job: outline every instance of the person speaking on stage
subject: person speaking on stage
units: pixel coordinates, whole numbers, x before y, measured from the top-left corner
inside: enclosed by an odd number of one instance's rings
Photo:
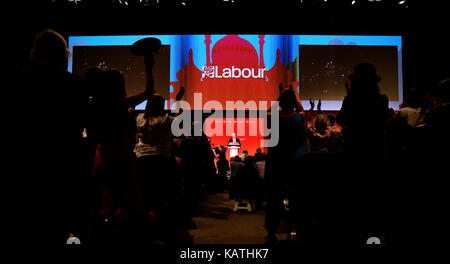
[[[236,137],[236,134],[234,133],[232,133],[232,137],[229,139],[228,144],[232,144],[234,145],[238,144],[240,148],[241,145],[240,140],[240,139]]]

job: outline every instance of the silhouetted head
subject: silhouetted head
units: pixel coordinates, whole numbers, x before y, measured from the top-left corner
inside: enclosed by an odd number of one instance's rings
[[[243,160],[237,155],[233,157],[233,161],[240,162]]]
[[[248,151],[246,150],[244,150],[243,153],[247,155],[248,155]]]
[[[376,74],[376,69],[372,64],[368,63],[360,63],[355,67],[353,73],[348,78],[352,81],[359,81],[366,82],[377,83],[382,79]]]
[[[329,124],[328,123],[328,119],[326,115],[324,114],[318,114],[314,119],[314,128],[319,131],[323,131],[327,128]]]
[[[329,152],[342,152],[344,148],[344,142],[343,137],[341,133],[331,133],[329,138],[327,147]]]
[[[262,153],[262,152],[261,148],[257,148],[256,153]]]
[[[449,78],[442,81],[432,90],[432,94],[438,104],[443,103],[450,102],[450,78]]]
[[[63,70],[67,69],[67,62],[70,52],[66,40],[58,33],[50,29],[46,29],[37,34],[34,40],[33,46],[30,52],[30,57],[33,64],[38,65],[45,65],[51,68]]]
[[[247,156],[246,158],[245,156],[244,165],[247,166],[253,166],[255,165],[255,161],[253,156]]]
[[[297,105],[297,99],[294,91],[289,89],[288,90],[284,90],[281,94],[278,99],[279,103],[280,108],[281,106],[281,111],[285,113],[290,113],[294,112]]]
[[[412,107],[413,108],[417,108],[422,106],[424,101],[424,95],[422,92],[415,88],[412,88],[405,97],[404,104],[404,106]]]
[[[165,103],[165,98],[158,94],[153,94],[147,101],[146,107],[145,111],[147,116],[154,117],[161,116],[165,113],[164,109]]]
[[[351,91],[353,95],[360,96],[374,96],[379,94],[378,83],[381,79],[376,72],[376,68],[372,64],[368,63],[361,63],[356,66],[353,72],[349,77],[349,79],[351,82]]]
[[[279,85],[279,91],[281,94],[284,89],[283,85],[281,82]]]

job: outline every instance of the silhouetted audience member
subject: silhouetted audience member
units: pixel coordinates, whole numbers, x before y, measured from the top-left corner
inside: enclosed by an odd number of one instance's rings
[[[318,109],[317,107],[318,113],[314,117],[311,123],[305,124],[306,128],[307,136],[309,144],[309,151],[328,151],[328,147],[330,146],[330,137],[333,135],[334,140],[340,136],[332,134],[339,134],[341,133],[339,129],[333,125],[332,126],[329,117],[321,109],[321,101],[319,98]],[[311,107],[307,114],[307,120],[309,120],[309,117],[315,105],[313,100],[310,99],[310,103]],[[337,142],[333,142],[333,144]]]
[[[145,111],[137,116],[136,120],[137,128],[137,142],[134,150],[136,154],[136,168],[140,191],[142,195],[143,209],[145,214],[149,219],[149,239],[154,242],[163,241],[167,243],[173,242],[174,236],[174,228],[170,227],[175,225],[176,214],[174,212],[176,206],[179,193],[181,189],[181,176],[172,150],[173,144],[171,125],[175,117],[171,116],[165,112],[165,100],[161,95],[155,94],[153,76],[153,56],[146,56],[147,68],[147,83],[144,96],[147,100]],[[176,96],[176,101],[180,100],[184,93],[184,87],[182,87]]]
[[[262,179],[264,179],[265,175],[265,170],[266,158],[264,157],[263,159],[259,159],[261,160],[255,162],[255,166],[258,172],[259,177]]]
[[[328,143],[329,138],[331,133],[330,130],[331,127],[328,124],[328,118],[324,114],[319,114],[314,117],[312,125],[308,127],[307,133],[310,145],[310,151],[327,151]]]
[[[254,157],[248,155],[244,162],[244,166],[240,167],[237,172],[235,177],[232,178],[231,183],[230,194],[230,198],[235,199],[247,199],[256,201],[259,205],[262,199],[261,181],[255,166]]]
[[[298,177],[294,177],[292,191],[289,197],[289,219],[292,224],[292,228],[296,228],[297,234],[296,239],[307,244],[324,244],[328,243],[328,237],[339,237],[341,243],[346,244],[350,243],[359,245],[366,242],[363,240],[359,241],[354,239],[352,228],[357,224],[353,215],[358,213],[353,205],[359,202],[355,198],[346,194],[352,187],[352,182],[345,171],[346,164],[342,153],[336,152],[320,152],[316,151],[303,154],[298,160],[296,169]]]
[[[243,150],[243,153],[240,155],[239,156],[243,162],[244,160],[245,162],[245,159],[248,155],[248,151],[247,150]]]
[[[419,113],[414,110],[409,111],[401,113],[402,114],[397,114],[388,120],[387,120],[385,132],[385,140],[386,148],[385,157],[387,161],[392,162],[402,162],[406,157],[406,152],[412,139],[412,129],[416,122],[419,115]]]
[[[388,217],[387,208],[388,195],[386,190],[389,178],[386,174],[386,169],[384,161],[385,155],[384,133],[386,122],[390,115],[387,96],[380,94],[378,84],[381,79],[377,74],[374,65],[367,63],[362,63],[357,65],[346,83],[347,95],[344,99],[341,109],[337,116],[336,122],[342,127],[344,142],[344,151],[349,162],[346,168],[354,188],[343,194],[359,201],[365,206],[359,207],[355,204],[353,210],[359,214],[353,215],[355,223],[348,235],[353,237],[353,241],[360,240],[371,234],[376,234],[385,228],[385,223]],[[387,194],[382,197],[366,194],[379,192]]]
[[[216,177],[216,168],[214,162],[214,155],[209,141],[205,134],[200,135],[202,136],[192,136],[184,137],[181,141],[179,152],[179,156],[181,160],[181,175],[183,180],[184,194],[183,198],[184,202],[183,203],[185,215],[190,216],[194,216],[198,215],[200,207],[200,199],[205,196],[206,193],[210,187],[210,180]]]
[[[144,239],[148,233],[144,232],[142,223],[143,203],[141,195],[140,182],[136,173],[136,157],[134,150],[136,139],[137,127],[143,124],[137,122],[132,109],[154,93],[154,85],[152,73],[153,62],[150,62],[148,67],[146,87],[144,91],[127,96],[123,77],[120,72],[111,70],[103,71],[96,69],[88,71],[87,80],[93,92],[93,115],[94,120],[90,134],[95,139],[97,146],[95,177],[99,182],[103,200],[101,215],[114,215],[123,225],[121,240],[130,242]]]
[[[422,108],[423,101],[423,97],[417,89],[411,89],[405,99],[405,100],[396,114],[396,117],[403,118],[405,118],[409,125],[409,126],[414,127],[416,126],[419,120],[420,115]]]
[[[353,74],[349,76],[349,80],[346,84],[347,91],[347,95],[344,99],[341,109],[338,114],[336,120],[343,130],[345,146],[345,151],[349,153],[359,153],[363,152],[373,158],[383,159],[383,152],[384,126],[386,121],[389,116],[388,97],[379,93],[378,83],[381,79],[376,73],[375,67],[368,63],[361,63],[355,67]]]
[[[30,54],[30,66],[18,75],[11,83],[10,90],[20,92],[21,96],[19,103],[27,111],[17,115],[21,126],[27,129],[18,129],[17,133],[21,140],[15,148],[26,152],[21,152],[21,165],[15,168],[23,183],[17,193],[18,201],[23,202],[18,208],[27,214],[24,218],[27,222],[20,227],[24,230],[30,227],[28,235],[17,234],[17,237],[25,237],[32,233],[47,245],[56,244],[64,244],[70,232],[85,242],[87,226],[85,219],[87,205],[83,195],[87,189],[87,179],[89,164],[89,155],[84,151],[82,133],[87,125],[86,116],[89,99],[83,80],[79,77],[67,72],[67,63],[70,52],[66,41],[60,34],[50,29],[46,29],[36,35]]]
[[[227,159],[226,158],[226,148],[222,145],[219,146],[219,147],[215,149],[216,155],[218,155],[218,159],[216,164],[217,168],[217,170],[216,185],[215,183],[217,193],[218,192],[224,192],[226,185],[227,179],[227,175],[230,170],[229,163]]]
[[[266,195],[266,200],[267,204],[266,208],[265,227],[268,233],[267,243],[272,243],[276,242],[276,238],[275,233],[279,223],[281,211],[283,206],[282,202],[288,190],[289,183],[294,175],[294,170],[297,159],[304,153],[307,152],[306,134],[304,129],[305,115],[303,108],[292,89],[287,89],[282,92],[278,99],[281,110],[279,114],[279,141],[277,146],[268,149],[268,153],[266,161],[265,177]]]
[[[140,202],[135,171],[135,157],[133,152],[134,140],[133,136],[136,125],[134,116],[128,109],[130,105],[128,104],[123,76],[120,72],[111,70],[107,71],[103,71],[98,69],[90,69],[87,74],[86,80],[93,93],[93,109],[92,116],[93,120],[91,129],[87,131],[89,137],[93,137],[97,146],[97,151],[94,174],[96,179],[99,184],[102,195],[102,207],[99,215],[114,215],[121,218],[136,217],[140,212]]]
[[[342,133],[340,131],[336,131],[331,133],[329,138],[327,148],[328,152],[335,152],[340,153],[344,151],[344,142]]]
[[[173,198],[174,192],[177,188],[171,185],[176,185],[177,181],[177,175],[175,169],[177,166],[172,154],[172,140],[171,125],[174,118],[166,113],[164,110],[165,99],[160,95],[154,94],[147,101],[145,111],[137,116],[138,142],[135,147],[137,167],[137,173],[142,195],[144,210],[151,217],[154,239],[161,240],[164,234],[169,229],[165,224],[168,210],[168,206],[167,202]]]
[[[265,159],[266,157],[264,153],[262,152],[261,148],[257,148],[256,152],[254,156],[255,162],[257,162]]]
[[[430,108],[425,111],[425,116],[422,122],[413,129],[413,135],[409,146],[407,163],[405,167],[408,177],[408,181],[403,181],[402,187],[404,190],[403,195],[409,202],[404,204],[401,216],[403,221],[396,226],[398,230],[404,230],[399,236],[399,240],[408,242],[415,241],[436,241],[441,238],[442,230],[446,229],[449,219],[445,209],[448,205],[449,197],[447,187],[447,180],[449,155],[448,150],[450,146],[450,138],[448,137],[450,114],[450,79],[445,79],[436,86],[432,88],[430,93],[433,104]],[[407,231],[413,228],[417,230],[416,235],[412,235]],[[402,222],[409,224],[402,226]]]
[[[450,101],[450,79],[445,79],[438,84],[431,92],[433,100],[433,105],[426,112],[423,122],[424,125],[430,127],[433,132],[444,132],[449,126],[449,122],[446,121],[449,115]],[[445,139],[441,134],[440,139]]]
[[[235,176],[239,168],[243,166],[244,164],[241,159],[237,154],[236,156],[231,159],[230,165],[230,169],[231,173],[230,176],[230,180],[232,180]]]
[[[264,179],[265,169],[266,158],[266,154],[262,152],[261,148],[258,148],[254,156],[255,162],[255,166],[258,172],[260,179]]]

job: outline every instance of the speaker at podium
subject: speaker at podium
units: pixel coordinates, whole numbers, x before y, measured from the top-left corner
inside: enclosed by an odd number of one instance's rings
[[[229,149],[230,153],[230,158],[235,156],[238,155],[239,151],[240,147],[241,149],[241,144],[239,138],[236,138],[236,134],[234,132],[229,140],[227,147]]]
[[[241,147],[242,146],[238,143],[229,143],[227,146],[227,147],[229,150],[230,158],[235,156],[238,155],[239,151],[239,150]]]

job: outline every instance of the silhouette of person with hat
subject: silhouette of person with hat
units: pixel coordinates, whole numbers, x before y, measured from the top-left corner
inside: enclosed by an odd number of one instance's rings
[[[389,116],[388,96],[380,94],[378,84],[382,79],[376,74],[376,69],[371,63],[362,63],[357,65],[346,83],[347,94],[343,101],[341,109],[337,116],[336,122],[342,127],[344,142],[344,152],[349,162],[345,167],[348,184],[344,185],[342,192],[347,196],[349,217],[356,223],[348,227],[349,239],[356,241],[367,239],[366,235],[386,231],[386,205],[387,198],[372,194],[385,193],[386,183],[384,164],[384,132],[385,124]],[[356,201],[364,204],[364,206],[357,205]]]
[[[354,71],[349,77],[349,79],[346,83],[347,95],[344,99],[341,109],[337,116],[337,123],[343,127],[344,138],[346,146],[346,150],[351,152],[363,149],[370,150],[370,152],[379,157],[383,154],[383,137],[384,125],[389,115],[388,100],[388,96],[380,94],[378,84],[382,79],[377,75],[375,67],[371,64],[367,63],[361,63],[355,67]]]

